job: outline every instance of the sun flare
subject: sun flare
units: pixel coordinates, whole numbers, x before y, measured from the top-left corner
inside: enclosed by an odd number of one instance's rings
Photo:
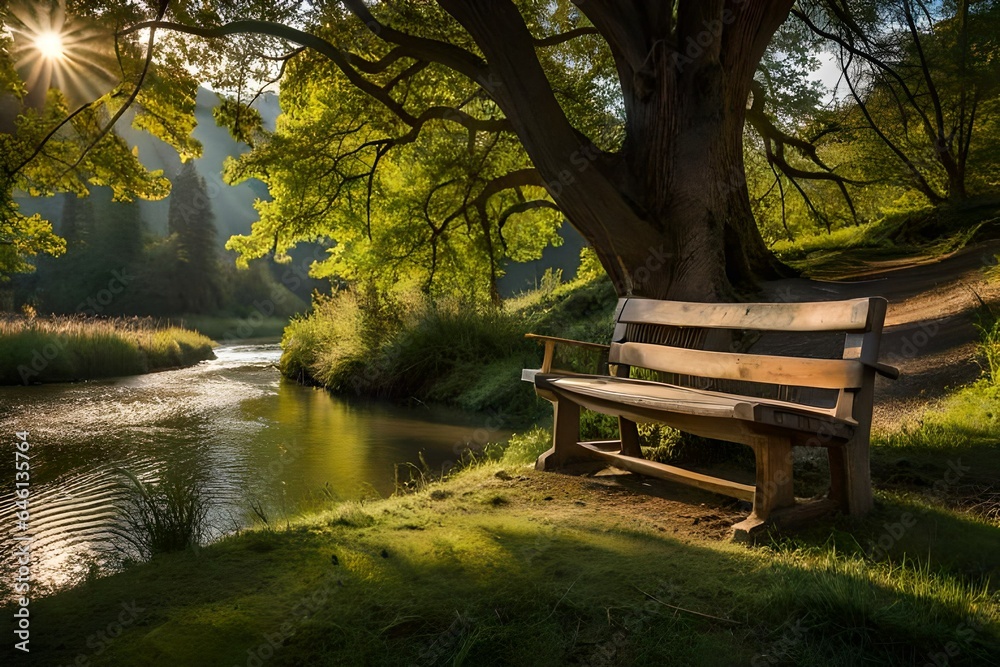
[[[56,32],[43,32],[36,37],[34,41],[35,46],[44,58],[52,60],[64,58],[65,52],[62,36]]]
[[[46,2],[35,0],[0,0],[0,5],[8,4],[9,11],[1,28],[13,37],[14,43],[11,55],[16,69],[26,85],[29,105],[42,106],[49,90],[58,89],[73,106],[101,96],[114,86],[116,61],[109,45],[114,39],[106,28],[89,20],[66,14],[66,0],[50,0]]]

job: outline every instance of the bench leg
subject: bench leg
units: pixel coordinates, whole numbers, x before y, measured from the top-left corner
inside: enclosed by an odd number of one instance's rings
[[[756,486],[752,512],[748,518],[734,526],[734,535],[738,538],[751,536],[765,527],[772,511],[795,504],[793,489],[793,461],[791,441],[787,438],[760,438],[751,445],[755,452],[756,466]]]
[[[856,433],[855,438],[843,446],[828,448],[831,479],[830,499],[835,500],[843,513],[853,516],[865,515],[873,506],[873,498],[871,484],[869,455],[870,445],[868,433]]]
[[[621,445],[621,454],[638,458],[643,458],[636,423],[625,418],[619,417],[619,425]]]
[[[558,398],[552,401],[554,411],[553,434],[553,447],[541,455],[536,461],[535,469],[541,471],[552,470],[572,461],[587,460],[591,458],[588,452],[579,446],[580,432],[580,406],[565,399]]]

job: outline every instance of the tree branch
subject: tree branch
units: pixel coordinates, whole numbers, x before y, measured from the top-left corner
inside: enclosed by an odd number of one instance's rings
[[[469,78],[480,83],[489,80],[487,65],[481,58],[455,45],[445,42],[404,33],[379,21],[373,16],[363,0],[344,0],[344,5],[367,26],[370,31],[382,40],[405,47],[407,54],[421,60],[436,62],[463,74]]]
[[[136,100],[147,75],[152,62],[156,28],[151,26],[147,45],[145,59],[138,79],[135,84],[134,90],[129,94],[128,98],[107,124],[102,128],[91,142],[81,153],[71,167],[64,171],[60,178],[77,168],[87,155],[110,131]],[[164,16],[171,0],[160,0],[157,16],[157,22]]]
[[[567,31],[566,33],[557,34],[542,38],[534,38],[534,44],[538,47],[542,48],[554,46],[564,43],[585,35],[600,35],[599,31],[594,27],[590,26],[586,26]]]

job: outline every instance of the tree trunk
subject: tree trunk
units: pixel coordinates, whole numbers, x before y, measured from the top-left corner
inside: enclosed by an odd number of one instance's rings
[[[631,179],[642,189],[632,195],[640,201],[658,235],[665,240],[672,260],[664,270],[644,281],[648,265],[634,259],[630,264],[636,278],[633,293],[660,298],[715,300],[733,297],[733,288],[744,291],[752,289],[757,278],[772,278],[790,274],[766,248],[751,210],[743,157],[743,135],[748,82],[733,81],[718,62],[680,64],[663,62],[658,89],[650,94],[639,90],[629,106],[633,109],[623,156]],[[673,119],[664,132],[664,119]]]
[[[753,217],[746,185],[742,139],[750,82],[768,42],[789,11],[792,0],[681,0],[676,22],[662,1],[613,2],[609,0],[588,0],[577,4],[609,42],[619,70],[626,112],[626,140],[620,154],[603,154],[576,132],[566,118],[537,59],[530,34],[511,0],[438,0],[468,30],[484,54],[494,80],[486,88],[506,114],[553,197],[573,226],[590,242],[620,294],[684,300],[732,300],[736,290],[750,290],[757,279],[791,274],[767,250]]]
[[[948,177],[948,200],[953,203],[957,203],[965,201],[968,197],[965,182],[965,175],[963,166],[952,160],[950,164],[945,164]]]

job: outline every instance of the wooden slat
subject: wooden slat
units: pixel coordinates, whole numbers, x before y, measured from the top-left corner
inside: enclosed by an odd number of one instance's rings
[[[869,298],[840,301],[797,303],[766,303],[720,304],[667,301],[630,298],[625,305],[617,321],[629,323],[647,323],[683,327],[742,329],[769,331],[794,331],[798,332],[821,331],[861,332],[868,331],[870,303]]]
[[[538,340],[541,343],[550,341],[557,344],[601,350],[606,350],[609,346],[605,344],[600,344],[591,342],[581,341],[550,336],[528,333],[525,338]]]
[[[604,451],[587,443],[581,443],[580,446],[592,452],[598,457],[619,468],[635,473],[690,485],[712,492],[747,501],[752,503],[755,492],[755,487],[690,471],[660,463]]]
[[[864,380],[864,365],[857,360],[796,358],[694,350],[642,343],[615,343],[612,348],[609,359],[611,363],[618,363],[660,371],[711,378],[830,389],[859,388]]]
[[[753,399],[688,389],[659,383],[623,380],[593,376],[566,376],[553,379],[551,383],[555,389],[569,392],[575,395],[589,396],[625,405],[631,404],[655,409],[679,412],[692,415],[753,420]]]
[[[732,417],[754,421],[758,412],[764,412],[762,408],[842,423],[852,427],[856,422],[835,418],[834,408],[825,408],[765,398],[750,397],[640,380],[589,375],[572,375],[561,373],[536,379],[536,389],[539,383],[575,396],[589,396],[624,405],[637,405],[649,408],[702,416],[714,416]]]

